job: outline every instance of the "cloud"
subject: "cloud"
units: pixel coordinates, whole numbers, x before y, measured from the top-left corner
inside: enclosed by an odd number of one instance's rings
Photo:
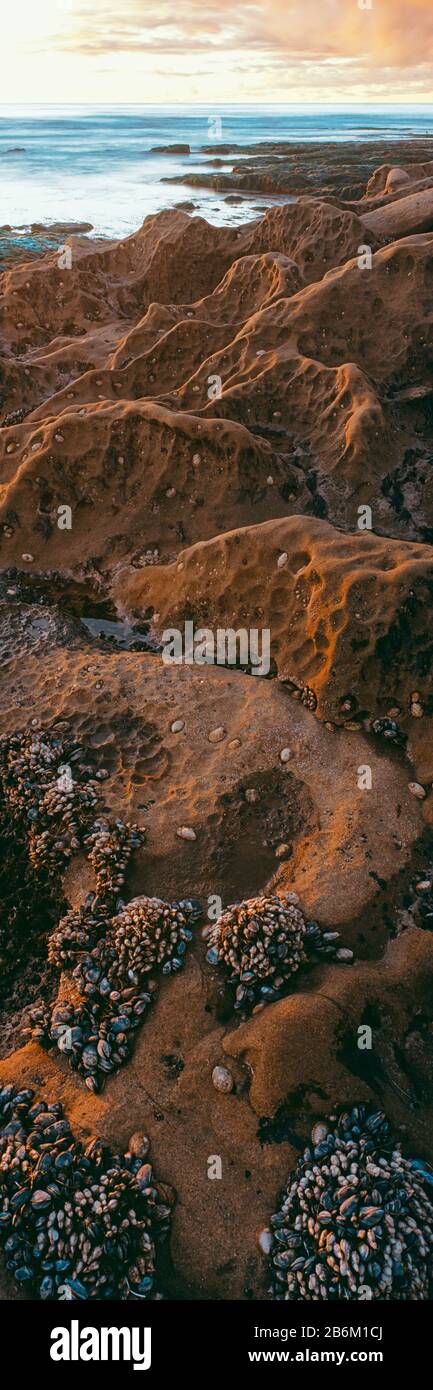
[[[433,0],[372,0],[371,8],[362,8],[369,0],[241,0],[237,5],[231,0],[37,0],[21,0],[5,9],[6,34],[3,73],[9,92],[46,89],[45,73],[49,71],[48,90],[67,91],[67,100],[75,99],[77,87],[93,100],[102,95],[123,101],[142,99],[144,82],[149,100],[189,100],[191,77],[194,81],[194,99],[232,101],[245,100],[335,102],[433,100]],[[114,76],[109,93],[99,77],[108,71]],[[8,35],[12,37],[12,61],[8,63]]]
[[[374,69],[382,65],[403,70],[433,59],[433,0],[372,0],[371,8],[361,8],[361,0],[293,0],[264,0],[260,3],[242,3],[236,7],[230,0],[159,0],[158,5],[142,0],[123,0],[121,5],[113,0],[69,0],[55,43],[60,49],[84,54],[135,53],[148,49],[155,52],[198,51],[209,45],[223,51],[263,51],[268,58],[282,56],[299,61],[350,60],[355,64],[366,64]]]

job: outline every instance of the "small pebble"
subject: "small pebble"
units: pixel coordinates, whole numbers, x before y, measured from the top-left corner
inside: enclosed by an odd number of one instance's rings
[[[257,1242],[259,1247],[263,1254],[267,1256],[270,1254],[273,1246],[274,1240],[273,1234],[269,1228],[262,1228],[257,1234]]]
[[[291,756],[291,748],[285,747],[280,751],[279,758],[282,763],[287,763]]]
[[[180,732],[185,726],[184,721],[182,720],[175,720],[171,725],[171,732],[174,733]]]
[[[221,741],[226,737],[226,731],[221,725],[208,733],[208,740],[213,743],[217,743]]]
[[[416,782],[411,782],[408,784],[408,788],[412,795],[416,797],[421,800],[425,799],[426,793],[424,787],[420,784]]]
[[[178,828],[176,833],[178,837],[190,841],[196,841],[196,836],[195,831],[190,827],[183,826]]]
[[[231,1074],[224,1066],[217,1066],[213,1069],[212,1076],[212,1081],[215,1089],[223,1093],[230,1093],[233,1089],[234,1082]]]

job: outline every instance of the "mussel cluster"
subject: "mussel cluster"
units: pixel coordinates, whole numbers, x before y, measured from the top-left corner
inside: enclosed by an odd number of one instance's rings
[[[48,944],[48,960],[60,970],[71,968],[83,952],[92,948],[98,939],[108,928],[110,920],[110,906],[99,899],[96,893],[92,892],[87,895],[84,903],[78,908],[69,910],[60,920],[50,936]]]
[[[3,972],[15,968],[17,939],[27,947],[32,937],[37,939],[56,919],[54,895],[58,893],[62,873],[74,853],[80,846],[94,814],[96,794],[91,784],[86,781],[80,765],[82,754],[80,747],[72,743],[66,747],[58,738],[34,731],[0,739],[0,828],[1,850],[0,883],[0,962]]]
[[[201,906],[194,902],[167,904],[156,898],[139,897],[125,907],[121,897],[127,865],[133,851],[143,843],[144,831],[119,819],[112,824],[94,816],[98,796],[82,762],[83,752],[80,746],[37,731],[28,731],[0,741],[0,825],[5,867],[0,873],[0,896],[3,900],[3,925],[0,934],[0,964],[5,965],[3,954],[16,961],[16,926],[25,940],[32,930],[46,938],[48,928],[48,962],[61,971],[73,969],[70,1000],[38,1006],[31,1011],[32,1036],[45,1045],[56,1045],[82,1074],[90,1091],[99,1091],[105,1077],[130,1056],[133,1036],[157,988],[149,974],[154,970],[167,974],[180,968]],[[73,853],[84,850],[95,872],[95,888],[79,909],[71,909],[57,921],[61,896],[61,876]]]
[[[85,843],[88,859],[94,868],[97,898],[104,903],[114,903],[125,881],[125,871],[132,852],[144,843],[144,833],[136,824],[130,826],[117,819],[112,826],[100,819],[94,822],[90,834],[86,836]]]
[[[338,932],[322,932],[316,922],[306,922],[299,907],[299,898],[295,893],[287,892],[280,895],[260,896],[229,906],[219,917],[209,938],[210,944],[206,957],[211,965],[223,965],[229,970],[228,983],[236,986],[234,1008],[247,1014],[259,1003],[270,1003],[280,998],[291,978],[314,953],[317,958],[336,955],[339,939]],[[343,952],[348,958],[352,952]]]
[[[90,949],[107,930],[120,899],[119,894],[124,884],[126,868],[133,851],[143,844],[144,832],[135,825],[130,826],[118,818],[112,826],[98,818],[84,841],[87,854],[95,873],[96,891],[87,895],[85,902],[79,909],[70,909],[60,921],[50,937],[48,949],[48,960],[60,969],[69,968],[85,949]]]
[[[64,921],[64,939],[61,922],[55,934],[55,960],[74,965],[71,980],[76,998],[49,1008],[38,1007],[32,1011],[33,1037],[45,1046],[55,1044],[69,1059],[72,1067],[84,1077],[86,1086],[93,1092],[100,1091],[106,1076],[124,1063],[131,1056],[134,1034],[150,1004],[157,987],[151,972],[171,973],[181,969],[188,944],[193,934],[191,926],[201,914],[200,904],[193,899],[170,905],[159,899],[142,896],[133,900],[110,919],[106,908],[105,931],[89,950],[90,928],[85,915],[68,913]],[[82,940],[84,935],[86,939],[84,950]]]
[[[82,757],[82,750],[79,744],[64,746],[60,740],[47,734],[26,732],[0,740],[0,774],[2,814],[17,834],[25,837],[30,861],[35,872],[56,879],[75,850],[79,848],[83,834],[90,823],[96,805],[97,797],[93,786],[84,780],[79,764]]]
[[[150,1297],[154,1289],[156,1244],[169,1230],[172,1192],[156,1183],[150,1163],[145,1160],[149,1142],[134,1135],[127,1155],[114,1154],[97,1139],[92,1139],[84,1146],[74,1138],[60,1103],[49,1105],[29,1089],[19,1091],[10,1084],[0,1091],[0,1240],[5,1253],[7,1269],[29,1298],[54,1299],[121,1299]]]
[[[313,1127],[312,1141],[299,1160],[277,1213],[271,1218],[272,1237],[271,1244],[272,1291],[278,1300],[334,1300],[339,1299],[426,1300],[431,1297],[433,1269],[433,1207],[431,1197],[433,1173],[423,1161],[405,1159],[385,1115],[364,1103]]]

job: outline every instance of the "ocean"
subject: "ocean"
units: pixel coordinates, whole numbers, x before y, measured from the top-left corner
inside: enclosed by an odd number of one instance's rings
[[[433,134],[433,106],[382,107],[348,110],[309,106],[218,107],[178,106],[170,108],[151,106],[114,107],[64,106],[0,106],[0,224],[27,230],[32,222],[81,221],[92,223],[94,234],[122,237],[137,229],[147,215],[188,200],[194,203],[196,213],[217,224],[239,223],[257,216],[257,210],[286,199],[254,194],[235,207],[226,203],[224,193],[159,182],[163,176],[180,176],[189,169],[199,169],[202,162],[212,156],[217,143],[235,142],[246,146],[254,142],[280,140],[309,141],[394,139]],[[191,145],[191,156],[153,154],[152,146],[185,143]]]

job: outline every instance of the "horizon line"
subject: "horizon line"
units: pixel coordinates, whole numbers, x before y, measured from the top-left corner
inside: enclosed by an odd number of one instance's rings
[[[388,100],[375,101],[370,99],[359,101],[359,103],[348,103],[337,99],[333,102],[311,102],[307,101],[287,102],[274,102],[262,100],[254,101],[238,101],[186,102],[179,100],[160,102],[124,101],[120,102],[62,101],[57,99],[36,101],[17,100],[11,101],[0,101],[0,108],[20,106],[37,107],[55,106],[88,107],[107,107],[114,109],[136,106],[149,109],[173,107],[187,107],[208,110],[218,106],[248,108],[285,108],[309,108],[317,111],[342,107],[346,110],[358,110],[364,107],[393,107],[401,109],[413,109],[414,107],[431,108],[433,113],[433,96],[430,100],[404,102]]]

